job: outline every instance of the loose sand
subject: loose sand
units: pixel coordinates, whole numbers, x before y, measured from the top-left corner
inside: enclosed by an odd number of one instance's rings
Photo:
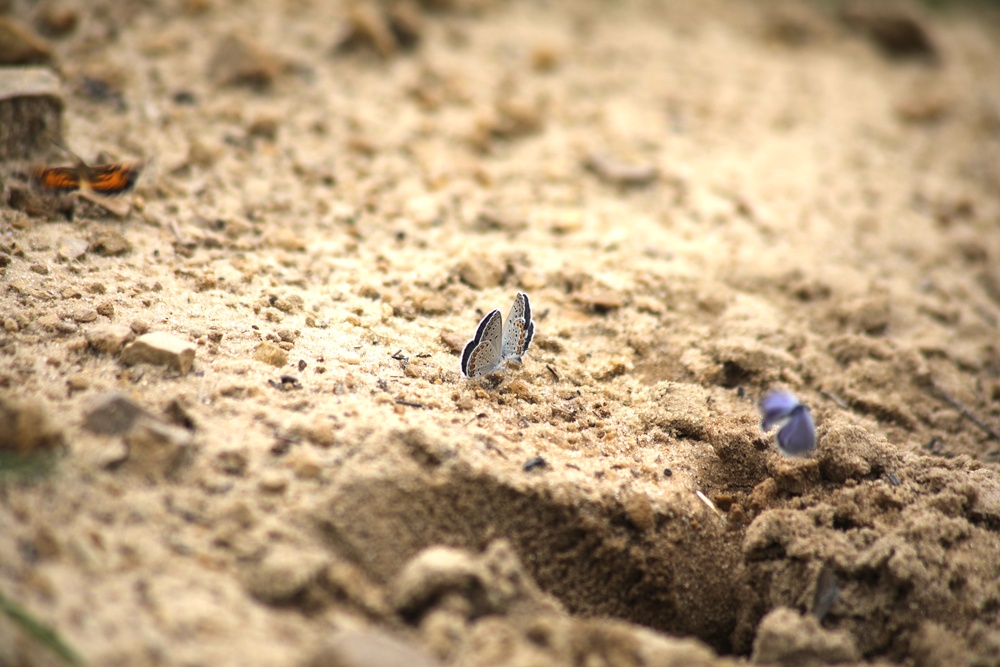
[[[296,0],[57,3],[78,13],[78,26],[51,42],[66,85],[65,142],[86,158],[148,160],[124,219],[81,199],[72,217],[0,211],[0,404],[20,425],[4,438],[20,447],[63,441],[54,471],[40,481],[0,485],[0,591],[53,627],[93,665],[477,665],[722,665],[748,659],[798,665],[862,662],[931,665],[1000,665],[1000,401],[1000,13],[993,5],[901,6],[930,36],[932,52],[877,45],[878,21],[819,2],[490,2],[379,6]],[[531,294],[537,335],[523,363],[484,383],[461,378],[457,356],[485,311],[509,308],[517,290]],[[820,445],[811,459],[784,459],[759,431],[756,401],[773,386],[792,390],[813,409]],[[194,364],[124,364],[121,347],[146,332],[164,332],[195,346]],[[0,617],[0,665],[59,664],[5,617]],[[119,396],[121,423],[94,409],[110,391]],[[31,23],[41,9],[14,1],[13,15]]]

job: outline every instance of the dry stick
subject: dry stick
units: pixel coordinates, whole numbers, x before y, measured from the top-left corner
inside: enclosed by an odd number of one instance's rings
[[[980,419],[965,406],[933,380],[931,380],[931,386],[946,402],[959,411],[962,416],[970,421],[989,435],[991,439],[1000,440],[1000,433]]]
[[[849,405],[836,395],[829,391],[822,389],[818,389],[819,393],[836,404],[843,409],[849,409]]]

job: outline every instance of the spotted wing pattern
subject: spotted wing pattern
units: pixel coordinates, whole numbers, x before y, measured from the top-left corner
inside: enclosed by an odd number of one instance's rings
[[[480,321],[474,338],[467,343],[463,351],[461,359],[461,371],[466,377],[475,378],[491,373],[497,369],[503,360],[501,353],[503,328],[502,317],[499,309],[495,309],[490,312]]]
[[[81,180],[78,167],[36,167],[31,174],[31,178],[34,185],[39,188],[45,190],[64,193],[78,190],[81,186]]]
[[[532,319],[529,297],[523,293],[518,293],[503,329],[502,346],[501,352],[503,360],[514,360],[520,362],[522,357],[527,351],[533,338],[534,326]]]

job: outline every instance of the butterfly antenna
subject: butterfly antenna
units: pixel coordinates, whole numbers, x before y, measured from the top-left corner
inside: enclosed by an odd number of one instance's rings
[[[54,140],[50,141],[57,147],[67,153],[75,159],[80,165],[85,166],[89,166],[86,161],[74,152],[62,144]]]

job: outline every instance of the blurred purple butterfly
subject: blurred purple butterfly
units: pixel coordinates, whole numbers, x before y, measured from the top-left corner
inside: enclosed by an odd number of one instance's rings
[[[776,391],[767,395],[760,403],[762,418],[761,428],[766,433],[776,425],[780,425],[777,435],[778,449],[787,456],[806,456],[816,448],[815,426],[808,407],[800,402],[794,395],[783,391]]]

